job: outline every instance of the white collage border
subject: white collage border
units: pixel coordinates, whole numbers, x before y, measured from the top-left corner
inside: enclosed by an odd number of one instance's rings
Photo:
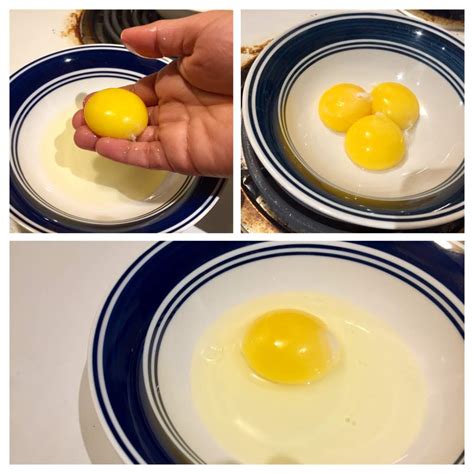
[[[1,210],[0,252],[1,272],[0,300],[3,307],[2,329],[3,339],[1,358],[3,383],[0,395],[0,407],[3,421],[0,432],[0,448],[2,463],[9,471],[20,472],[80,472],[113,472],[117,469],[133,469],[133,466],[66,466],[34,465],[30,466],[14,465],[9,466],[9,428],[10,424],[9,397],[9,372],[10,368],[9,337],[9,278],[9,242],[14,241],[153,241],[160,240],[193,241],[232,240],[319,241],[356,240],[413,241],[433,240],[441,242],[449,240],[467,241],[465,288],[473,288],[474,280],[471,270],[474,264],[471,257],[469,238],[474,239],[470,216],[465,219],[465,232],[461,234],[384,234],[374,233],[368,234],[352,233],[342,234],[240,234],[240,145],[240,34],[241,28],[240,9],[349,9],[372,10],[410,8],[424,8],[441,9],[448,7],[466,10],[466,80],[467,84],[465,130],[474,130],[474,122],[470,106],[471,88],[473,73],[470,48],[474,23],[474,2],[447,0],[413,1],[335,0],[293,0],[289,2],[280,2],[260,0],[175,0],[171,2],[146,0],[118,0],[72,1],[68,0],[14,1],[3,1],[0,14],[2,47],[0,58],[2,70],[2,130],[5,155],[0,171],[0,200],[5,203]],[[9,141],[8,109],[9,45],[9,9],[125,9],[131,7],[139,9],[146,9],[155,7],[175,9],[234,9],[234,143],[233,234],[108,234],[9,234],[9,202],[8,154],[7,149]],[[468,329],[465,348],[466,370],[465,408],[467,465],[461,466],[268,466],[142,466],[141,469],[158,469],[162,472],[182,472],[186,469],[204,469],[208,472],[277,472],[281,473],[308,472],[337,473],[349,470],[353,472],[387,472],[400,469],[408,473],[429,472],[464,471],[470,468],[470,454],[474,449],[473,424],[474,412],[470,400],[474,399],[472,375],[474,371],[474,349]],[[465,146],[466,152],[466,203],[467,215],[474,199],[474,164],[471,158],[473,147],[473,133],[467,133]],[[470,292],[466,291],[467,309],[471,306]]]

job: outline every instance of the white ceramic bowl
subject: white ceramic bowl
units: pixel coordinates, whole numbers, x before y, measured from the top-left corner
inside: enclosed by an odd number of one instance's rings
[[[71,122],[73,114],[79,109],[86,94],[108,87],[119,87],[133,82],[166,66],[172,59],[148,60],[132,54],[120,45],[88,45],[61,51],[41,58],[22,68],[11,77],[10,90],[11,157],[10,176],[10,200],[12,217],[29,230],[40,232],[174,232],[183,230],[201,219],[217,202],[223,180],[152,171],[115,162],[79,149],[73,142],[74,131]]]
[[[447,33],[420,21],[379,13],[350,13],[312,19],[287,31],[266,47],[253,64],[246,80],[243,96],[243,121],[251,145],[262,164],[287,193],[311,209],[337,219],[360,225],[384,229],[410,229],[428,227],[452,221],[463,216],[464,181],[464,50],[461,42]],[[400,166],[384,171],[368,171],[357,166],[345,155],[344,136],[333,132],[323,125],[317,112],[319,100],[324,91],[341,82],[355,83],[369,91],[377,84],[384,82],[399,82],[409,87],[417,95],[420,105],[420,118],[415,127],[406,133],[407,154]]]
[[[198,414],[191,393],[191,363],[197,342],[209,326],[231,307],[266,294],[291,291],[304,291],[328,294],[345,300],[381,318],[415,354],[428,389],[427,411],[420,433],[399,462],[406,463],[453,463],[462,460],[464,424],[463,392],[464,388],[463,306],[458,297],[439,281],[418,267],[389,253],[353,243],[332,243],[316,244],[259,243],[248,244],[207,261],[183,278],[161,303],[148,329],[142,356],[142,400],[145,411],[160,443],[176,462],[211,463],[240,463],[214,439]],[[389,251],[390,244],[384,244]]]

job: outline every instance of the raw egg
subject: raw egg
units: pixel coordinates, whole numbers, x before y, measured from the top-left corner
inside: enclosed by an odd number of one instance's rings
[[[293,309],[279,309],[267,313],[256,319],[249,327],[243,339],[242,350],[249,366],[260,376],[273,382],[288,384],[310,383],[322,377],[332,366],[336,358],[337,350],[335,343],[326,326],[321,320],[304,311]]]
[[[385,170],[393,167],[400,163],[405,154],[405,142],[403,134],[399,126],[383,114],[375,114],[363,118],[354,123],[348,131],[345,140],[345,147],[347,154],[353,162],[362,167],[369,170]]]
[[[143,101],[135,94],[125,89],[119,88],[110,88],[94,93],[86,103],[84,107],[84,117],[87,125],[97,136],[133,140],[135,140],[143,131],[146,127],[148,122],[148,114],[147,109]]]
[[[370,97],[363,88],[353,84],[346,83],[342,83],[334,86],[327,90],[322,96],[319,103],[319,115],[324,124],[329,128],[337,132],[344,132],[348,130],[351,125],[359,119],[371,113],[371,104]]]
[[[299,463],[303,464],[380,463],[397,462],[412,445],[421,429],[426,411],[426,390],[424,378],[415,356],[396,331],[383,321],[382,317],[373,315],[347,301],[325,294],[295,291],[262,295],[235,305],[214,319],[196,341],[190,373],[193,402],[197,414],[215,443],[224,451],[221,462],[250,463]],[[337,341],[339,359],[323,376],[311,383],[303,383],[314,376],[314,368],[329,363],[330,353],[334,348],[329,342],[330,337]],[[303,364],[306,348],[311,355]],[[278,346],[280,342],[288,342],[286,349]]]
[[[372,98],[372,109],[373,113],[379,112],[384,114],[396,123],[400,128],[405,129],[412,127],[417,121],[419,117],[419,104],[416,95],[408,88],[402,84],[391,82],[386,82],[378,85],[373,89],[371,94]]]

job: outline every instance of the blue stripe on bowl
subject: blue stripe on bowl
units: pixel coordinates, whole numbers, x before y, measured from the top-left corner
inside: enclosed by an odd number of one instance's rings
[[[178,232],[200,219],[216,202],[225,183],[224,179],[208,178],[199,178],[188,194],[179,202],[167,209],[159,215],[137,223],[124,225],[120,224],[104,226],[91,224],[86,224],[59,216],[38,204],[33,204],[16,191],[21,186],[11,178],[10,197],[12,217],[26,227],[38,232],[53,232],[68,233],[81,232],[122,233],[126,232],[137,233]]]
[[[138,383],[141,352],[147,329],[159,306],[173,288],[192,272],[210,260],[235,250],[254,245],[256,242],[220,242],[201,242],[186,242],[158,243],[136,260],[121,277],[107,298],[98,319],[89,349],[89,364],[92,386],[108,429],[115,442],[119,444],[122,455],[131,462],[168,463],[173,462],[152,433],[143,411],[138,393]],[[417,266],[438,280],[463,301],[464,297],[463,275],[464,271],[464,256],[446,251],[431,242],[356,242],[366,248],[369,254],[371,248],[385,252]],[[98,374],[98,365],[101,361],[104,371],[106,393],[101,392]],[[115,417],[125,439],[119,435],[111,417]],[[106,394],[112,407],[112,414],[106,409],[104,398]],[[129,442],[137,452],[138,458],[125,446],[125,441]],[[99,334],[104,334],[103,347],[99,343]],[[156,285],[150,285],[149,281],[154,281]],[[462,456],[457,461],[462,461]]]
[[[93,45],[73,48],[45,56],[22,68],[11,76],[10,89],[10,124],[15,126],[12,130],[12,162],[10,172],[10,204],[12,217],[27,228],[39,232],[176,232],[197,221],[215,204],[225,181],[221,179],[211,178],[195,178],[193,185],[187,188],[181,200],[157,215],[153,212],[150,216],[131,223],[100,224],[81,221],[50,209],[30,186],[25,189],[25,179],[19,166],[16,149],[18,137],[23,121],[31,107],[22,112],[21,119],[13,123],[22,107],[38,94],[38,89],[50,82],[65,84],[68,80],[61,77],[67,74],[75,74],[94,75],[94,70],[114,69],[110,77],[128,77],[132,79],[153,73],[165,66],[170,60],[150,60],[139,57],[127,51],[124,47],[115,45]]]
[[[438,29],[417,21],[384,14],[361,14],[340,15],[312,20],[290,31],[270,44],[256,60],[249,74],[244,106],[249,110],[249,116],[245,123],[247,130],[260,149],[273,166],[269,170],[297,188],[312,200],[336,210],[342,211],[349,216],[362,217],[378,222],[421,222],[436,218],[454,215],[463,209],[464,191],[462,182],[453,184],[440,202],[410,210],[396,211],[348,202],[318,188],[315,196],[305,180],[290,167],[278,140],[278,97],[286,79],[296,64],[303,58],[320,49],[345,41],[388,41],[397,43],[399,47],[416,48],[421,52],[438,61],[451,71],[451,76],[457,78],[456,83],[462,84],[464,77],[464,53],[462,43]],[[273,164],[271,155],[265,151],[265,145],[268,145],[279,166],[292,176],[291,184]],[[284,43],[295,31],[299,33],[288,42]],[[265,141],[260,138],[258,130],[264,135]],[[418,216],[427,212],[430,216]],[[267,60],[272,52],[273,56]]]
[[[107,427],[112,433],[114,439],[121,447],[122,453],[130,462],[139,463],[141,457],[148,463],[172,463],[171,459],[166,453],[153,436],[141,406],[138,382],[142,348],[147,327],[158,306],[168,293],[194,266],[204,264],[208,256],[208,250],[220,250],[224,252],[233,247],[231,242],[217,242],[210,246],[206,243],[199,244],[200,252],[188,254],[192,243],[157,243],[134,262],[119,280],[105,302],[96,325],[89,353],[93,389],[98,400]],[[100,390],[100,382],[98,374],[99,358],[104,366],[106,388],[114,413],[109,413],[105,408],[104,395]],[[124,448],[125,444],[113,423],[112,417],[116,417],[121,428],[125,433],[126,438],[138,452],[139,457],[130,454],[130,450]],[[103,350],[99,346],[99,336],[103,330],[105,334]],[[130,280],[122,290],[121,285],[131,276]],[[108,310],[112,312],[109,320],[105,317]],[[154,281],[156,285],[149,285],[149,281]]]

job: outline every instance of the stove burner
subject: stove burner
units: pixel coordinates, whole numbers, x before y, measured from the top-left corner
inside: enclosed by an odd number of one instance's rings
[[[134,26],[138,26],[150,23],[162,18],[156,10],[84,10],[81,15],[79,27],[80,39],[83,44],[108,43],[121,44],[120,35],[123,29]]]
[[[436,17],[440,17],[445,19],[459,21],[463,21],[464,23],[464,10],[421,10],[427,13]]]
[[[464,10],[401,10],[405,14],[414,16],[435,24],[443,28],[454,31],[464,31]]]

